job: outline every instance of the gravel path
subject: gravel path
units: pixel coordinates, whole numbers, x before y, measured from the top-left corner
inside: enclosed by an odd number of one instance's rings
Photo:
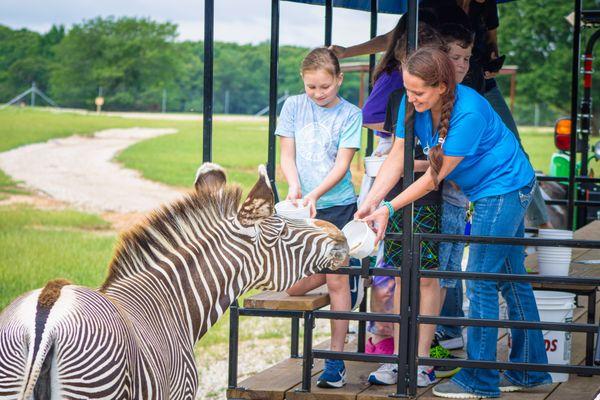
[[[163,203],[172,201],[181,194],[170,187],[143,179],[137,171],[126,169],[113,161],[114,157],[121,151],[139,141],[162,135],[176,133],[175,129],[152,129],[132,128],[130,129],[112,129],[99,132],[91,136],[73,136],[25,146],[5,152],[0,154],[0,168],[15,180],[23,182],[27,187],[45,194],[52,198],[72,204],[79,209],[87,211],[145,212],[153,209]]]

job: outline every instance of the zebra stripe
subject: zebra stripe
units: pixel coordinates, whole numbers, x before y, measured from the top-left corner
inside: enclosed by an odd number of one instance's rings
[[[311,221],[292,221],[273,215],[272,193],[264,172],[237,213],[242,190],[224,186],[224,173],[211,167],[198,174],[195,191],[184,199],[162,208],[149,217],[147,222],[123,236],[109,268],[109,275],[99,290],[70,285],[61,286],[58,292],[50,289],[58,283],[50,282],[43,291],[33,291],[18,298],[0,314],[0,398],[12,399],[44,398],[99,399],[193,399],[198,385],[198,379],[193,350],[194,346],[242,292],[255,287],[284,290],[301,278],[328,267],[335,268],[347,257],[348,247],[341,233],[331,226]],[[51,293],[51,304],[45,301],[45,293]]]

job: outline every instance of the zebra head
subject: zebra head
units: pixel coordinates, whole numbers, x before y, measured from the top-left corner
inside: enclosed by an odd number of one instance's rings
[[[327,268],[334,270],[344,264],[348,258],[348,245],[342,232],[331,223],[317,219],[292,220],[274,214],[274,196],[265,167],[260,165],[258,180],[237,212],[230,220],[237,235],[252,243],[253,253],[252,277],[249,287],[280,291],[287,289],[300,279]],[[224,171],[218,165],[205,163],[199,168],[196,179],[196,190],[209,190],[219,193],[225,187],[226,179]]]

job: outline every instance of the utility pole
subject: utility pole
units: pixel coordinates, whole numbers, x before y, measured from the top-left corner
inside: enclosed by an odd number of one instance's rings
[[[33,107],[35,106],[35,97],[37,89],[36,84],[35,82],[32,82],[31,93],[31,99],[30,106]]]

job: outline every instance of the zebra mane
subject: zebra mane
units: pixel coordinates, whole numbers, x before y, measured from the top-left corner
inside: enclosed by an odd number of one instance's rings
[[[178,246],[178,241],[184,241],[188,234],[202,228],[202,220],[217,220],[232,217],[237,214],[242,193],[242,189],[236,185],[228,185],[219,190],[197,190],[189,193],[183,198],[162,206],[150,214],[145,220],[121,235],[113,257],[109,265],[108,274],[99,291],[104,292],[113,284],[119,280],[135,274],[140,269],[140,265],[149,257],[158,263],[159,259],[155,253],[168,254],[169,250]]]

